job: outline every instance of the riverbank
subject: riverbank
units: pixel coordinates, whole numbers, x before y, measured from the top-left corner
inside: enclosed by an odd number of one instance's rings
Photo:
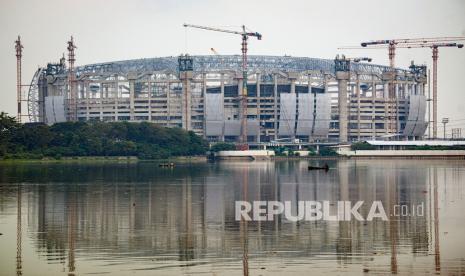
[[[97,162],[152,162],[156,163],[167,162],[206,162],[207,160],[206,156],[184,156],[172,157],[164,159],[141,159],[136,156],[78,156],[74,157],[62,157],[58,159],[53,158],[31,159],[0,159],[0,164],[11,163],[42,163],[46,162],[53,163],[79,162],[90,162],[88,163]]]
[[[166,163],[170,162],[179,163],[202,163],[208,161],[208,156],[185,156],[173,157],[165,159],[140,159],[135,156],[88,156],[82,157],[63,157],[59,159],[50,158],[36,159],[0,159],[0,164],[25,163],[99,163],[103,162],[122,163],[135,163],[139,162],[152,163]],[[268,160],[275,161],[309,160],[347,160],[351,159],[360,160],[365,160],[369,159],[376,160],[465,160],[465,156],[349,156],[340,155],[336,156],[273,156]],[[245,162],[254,162],[250,160],[242,160]]]
[[[277,160],[275,161],[282,160],[346,160],[350,159],[363,160],[369,159],[388,160],[465,160],[465,156],[406,156],[391,156],[375,155],[351,156],[339,155],[337,156],[307,156],[303,157],[299,156],[276,156],[271,158],[271,160]]]

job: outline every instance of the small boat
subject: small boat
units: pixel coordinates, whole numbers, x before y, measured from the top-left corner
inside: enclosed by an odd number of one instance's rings
[[[162,167],[166,167],[164,168],[169,167],[173,168],[175,166],[176,165],[172,162],[170,163],[162,163],[157,166]]]
[[[321,167],[317,166],[310,166],[309,164],[308,169],[309,170],[323,170],[328,171],[329,169],[329,168],[328,164],[325,164],[325,165]]]

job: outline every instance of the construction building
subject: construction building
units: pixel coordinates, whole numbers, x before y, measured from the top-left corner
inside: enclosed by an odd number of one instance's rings
[[[278,56],[248,56],[247,83],[247,141],[252,142],[267,142],[285,138],[306,142],[323,141],[348,142],[358,140],[370,140],[379,137],[404,140],[420,139],[427,128],[425,87],[426,81],[426,67],[413,65],[408,70],[364,63],[357,63],[343,57],[333,60],[302,57]],[[125,121],[138,122],[145,121],[168,127],[179,127],[193,131],[211,141],[238,141],[241,129],[240,114],[240,98],[243,80],[241,55],[226,55],[194,56],[182,55],[178,57],[165,57],[111,62],[67,67],[64,58],[37,70],[30,85],[28,110],[30,121],[50,124],[66,121]]]

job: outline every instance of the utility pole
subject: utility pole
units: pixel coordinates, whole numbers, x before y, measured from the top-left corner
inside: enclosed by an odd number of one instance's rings
[[[444,118],[442,119],[444,134],[444,140],[446,140],[446,125],[449,121],[449,118]]]
[[[20,36],[18,34],[18,38],[15,42],[15,46],[17,62],[17,116],[16,120],[20,123],[21,123],[22,115],[21,109],[22,97],[22,83],[21,85],[22,80],[21,79],[22,71],[21,67],[22,63],[22,49],[24,48],[21,42]]]

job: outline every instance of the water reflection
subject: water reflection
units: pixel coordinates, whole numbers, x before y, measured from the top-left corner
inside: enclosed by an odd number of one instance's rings
[[[21,185],[18,185],[17,190],[17,218],[16,227],[17,225],[16,232],[16,272],[17,276],[22,275],[22,212],[21,208],[22,204],[22,192]]]
[[[402,274],[423,273],[431,271],[461,274],[465,269],[464,253],[442,257],[440,244],[448,237],[440,233],[439,224],[448,229],[458,228],[464,230],[464,215],[461,211],[465,206],[462,199],[465,194],[460,186],[465,175],[465,168],[463,161],[409,161],[351,160],[330,163],[330,172],[307,170],[308,161],[255,162],[251,163],[229,162],[210,164],[185,164],[171,169],[162,169],[151,163],[119,164],[25,164],[0,166],[0,217],[6,221],[11,214],[16,214],[16,274],[21,276],[24,271],[39,271],[48,274],[120,273],[124,274],[150,271],[164,275],[184,273],[220,273],[233,274],[239,269],[243,275],[297,273],[303,273],[309,269],[316,272],[365,272]],[[295,212],[301,200],[331,201],[330,214],[337,214],[337,201],[368,202],[359,211],[365,219],[373,201],[380,200],[390,215],[397,205],[415,206],[424,205],[424,216],[390,216],[388,221],[375,220],[371,221],[304,221],[292,222],[279,215],[274,221],[235,221],[235,200],[254,201],[290,201]],[[464,240],[460,237],[447,245],[451,251],[463,252]],[[22,263],[22,246],[28,247],[28,259],[37,259],[32,267]],[[2,221],[0,226],[6,230],[0,241],[3,249],[8,232]],[[0,254],[2,267],[9,262],[5,252]],[[439,211],[448,204],[456,208],[447,213]],[[451,175],[448,180],[448,196],[442,178]],[[22,231],[26,233],[27,244],[22,244]],[[456,223],[457,215],[463,222]]]

